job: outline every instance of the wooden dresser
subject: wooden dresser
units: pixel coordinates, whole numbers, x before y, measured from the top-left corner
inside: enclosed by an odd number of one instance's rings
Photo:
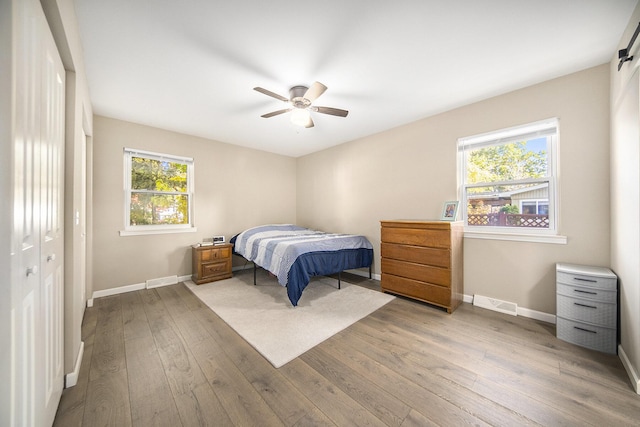
[[[196,245],[192,246],[192,263],[193,267],[192,272],[192,279],[195,284],[200,284],[232,277],[232,244],[219,244],[221,245],[202,246]]]
[[[458,307],[463,298],[463,222],[404,220],[381,221],[381,291],[405,296],[444,308],[450,313]]]

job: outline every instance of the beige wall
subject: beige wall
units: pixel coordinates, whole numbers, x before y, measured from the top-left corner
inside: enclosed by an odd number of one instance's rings
[[[465,239],[465,295],[479,294],[515,302],[521,307],[555,315],[555,262],[571,262],[607,266],[609,260],[609,69],[607,64],[470,105],[298,159],[297,191],[298,203],[297,217],[300,224],[327,230],[365,234],[373,243],[376,253],[374,271],[379,274],[380,219],[438,219],[444,201],[457,199],[456,145],[458,138],[554,117],[560,119],[559,157],[560,233],[568,237],[567,245]]]
[[[205,238],[220,234],[230,237],[248,227],[266,223],[296,223],[296,159],[171,132],[99,116],[95,116],[93,142],[94,153],[93,182],[94,201],[93,206],[93,283],[95,291],[142,283],[146,280],[174,275],[191,275],[191,245]],[[123,151],[125,147],[194,158],[195,178],[195,223],[198,233],[187,233],[121,237],[118,232],[124,228],[123,167]]]
[[[617,71],[617,55],[611,62],[611,109],[612,113],[611,162],[611,266],[619,278],[620,300],[620,319],[621,339],[619,353],[632,379],[636,392],[640,393],[640,171],[640,100],[640,80],[638,70],[638,41],[635,42],[636,48],[633,61],[625,63],[621,70]],[[640,7],[638,5],[617,48],[626,48],[640,20]]]

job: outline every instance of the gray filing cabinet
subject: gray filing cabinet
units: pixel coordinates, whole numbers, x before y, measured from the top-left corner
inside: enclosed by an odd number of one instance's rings
[[[559,339],[592,349],[613,354],[617,353],[617,276],[610,270],[606,268],[562,263],[557,263],[556,268],[557,311],[556,326],[556,334]]]

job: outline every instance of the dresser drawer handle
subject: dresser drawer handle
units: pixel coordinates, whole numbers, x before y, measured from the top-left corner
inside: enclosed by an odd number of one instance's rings
[[[597,283],[597,280],[590,279],[586,279],[582,278],[574,277],[574,280],[587,282],[596,283]]]
[[[574,289],[574,292],[580,293],[593,295],[597,295],[597,292],[584,291],[582,290]]]
[[[588,308],[597,309],[597,307],[583,304],[574,302],[574,305]]]
[[[597,331],[594,331],[582,328],[575,326],[574,325],[574,329],[580,330],[586,332],[597,334]]]

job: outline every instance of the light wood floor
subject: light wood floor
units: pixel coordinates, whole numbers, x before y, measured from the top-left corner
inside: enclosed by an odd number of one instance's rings
[[[399,298],[277,370],[181,284],[96,299],[94,307],[86,309],[83,325],[84,357],[77,386],[64,391],[54,425],[170,426],[229,425],[241,426],[378,425],[425,426],[491,425],[602,426],[638,425],[640,418],[640,396],[635,394],[618,357],[590,351],[556,339],[554,325],[492,312],[465,303],[451,315],[430,306]],[[379,281],[345,278],[379,290]],[[237,274],[253,274],[250,270]]]

